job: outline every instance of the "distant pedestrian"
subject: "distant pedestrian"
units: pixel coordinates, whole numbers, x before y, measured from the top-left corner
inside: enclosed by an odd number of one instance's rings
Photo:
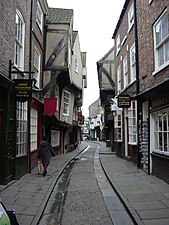
[[[43,136],[42,140],[40,144],[40,148],[39,149],[37,158],[41,160],[44,170],[43,171],[43,176],[46,176],[47,172],[47,169],[50,162],[51,157],[54,156],[55,156],[55,154],[51,145],[48,140],[47,136]]]

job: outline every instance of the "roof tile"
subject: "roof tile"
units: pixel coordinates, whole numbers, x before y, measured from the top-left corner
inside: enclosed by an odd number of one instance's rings
[[[71,23],[71,22],[73,15],[73,9],[69,9],[57,8],[49,8],[49,14],[47,18],[47,23]]]

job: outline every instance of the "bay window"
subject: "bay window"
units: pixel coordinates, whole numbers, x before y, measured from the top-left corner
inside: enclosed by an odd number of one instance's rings
[[[153,119],[154,117],[154,150],[160,151],[163,152],[169,152],[169,148],[168,144],[169,140],[169,113],[167,112],[163,113],[154,114]]]

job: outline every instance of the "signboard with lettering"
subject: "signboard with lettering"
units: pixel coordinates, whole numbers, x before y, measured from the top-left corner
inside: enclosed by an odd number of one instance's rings
[[[131,105],[131,97],[128,95],[121,95],[117,97],[118,107],[121,108],[129,108]]]
[[[15,92],[16,100],[20,102],[25,102],[29,100],[30,98],[31,100],[32,94],[32,80],[26,79],[16,79],[14,80],[15,84]]]

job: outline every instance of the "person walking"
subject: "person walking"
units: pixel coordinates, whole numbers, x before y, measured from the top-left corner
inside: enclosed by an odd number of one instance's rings
[[[55,154],[51,144],[49,142],[47,136],[43,136],[42,139],[41,144],[40,142],[40,147],[39,149],[37,158],[41,160],[43,167],[44,168],[43,173],[43,174],[41,175],[46,176],[47,172],[47,169],[50,162],[51,157],[54,156],[55,156]]]

